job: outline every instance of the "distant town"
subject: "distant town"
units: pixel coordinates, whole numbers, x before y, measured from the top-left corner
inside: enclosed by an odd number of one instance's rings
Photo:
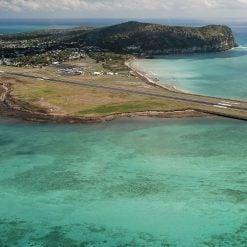
[[[19,33],[11,35],[4,35],[0,36],[0,65],[4,65],[20,67],[46,66],[79,59],[94,53],[111,52],[123,54],[130,54],[143,57],[151,57],[154,55],[159,55],[179,53],[212,52],[228,50],[237,45],[233,36],[231,29],[225,26],[206,26],[201,28],[173,27],[144,23],[132,22],[128,22],[118,25],[100,29],[81,27],[75,29],[59,30],[45,30],[37,32],[25,33]],[[93,54],[94,59],[98,62],[103,60]]]
[[[54,120],[64,122],[89,122],[102,121],[105,117],[116,114],[134,114],[140,112],[147,115],[151,114],[160,116],[160,112],[166,116],[201,116],[201,114],[212,114],[241,119],[246,119],[246,103],[239,102],[189,94],[180,91],[171,84],[160,83],[155,73],[143,71],[139,68],[135,58],[140,57],[151,58],[156,55],[224,51],[237,46],[231,30],[226,26],[207,26],[199,28],[175,27],[144,23],[128,22],[118,25],[95,29],[81,28],[62,30],[48,30],[26,33],[20,33],[0,36],[0,84],[2,102],[7,107],[13,110],[13,114],[37,121],[47,121]]]
[[[62,46],[61,44],[59,47],[53,42],[41,42],[43,41],[33,43],[33,41],[28,40],[24,40],[19,42],[2,42],[1,47],[2,45],[1,52],[0,65],[14,66],[19,67],[36,67],[52,65],[57,65],[63,62],[71,61],[86,57],[86,53],[102,51],[95,47],[82,47],[78,44],[69,44]],[[69,46],[77,46],[75,47],[67,47]]]

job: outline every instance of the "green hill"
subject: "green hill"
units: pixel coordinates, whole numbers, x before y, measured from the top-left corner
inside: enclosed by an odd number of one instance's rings
[[[190,27],[168,26],[155,24],[135,22],[129,22],[121,24],[103,28],[92,29],[88,28],[79,28],[63,30],[50,30],[27,33],[1,36],[1,41],[9,41],[29,39],[31,40],[36,39],[43,41],[52,41],[59,45],[62,45],[72,43],[81,47],[91,46],[118,52],[126,52],[141,53],[145,55],[167,54],[174,53],[212,52],[227,50],[237,46],[231,30],[229,27],[220,25],[213,25],[202,27]]]
[[[207,26],[198,28],[166,26],[162,25],[144,23],[134,22],[130,22],[100,29],[96,29],[84,34],[79,38],[79,42],[88,45],[94,45],[102,48],[116,51],[127,50],[136,50],[147,53],[156,54],[160,54],[178,52],[203,52],[222,51],[227,50],[237,45],[230,28],[226,26],[216,25]]]

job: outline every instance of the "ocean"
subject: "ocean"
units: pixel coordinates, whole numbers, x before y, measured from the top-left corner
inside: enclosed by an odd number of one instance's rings
[[[8,34],[20,32],[28,32],[46,29],[61,29],[77,27],[82,25],[89,26],[100,26],[100,20],[99,22],[95,21],[75,19],[68,20],[64,19],[11,19],[0,19],[0,34]]]
[[[88,125],[64,125],[36,124],[2,121],[0,125],[0,246],[86,246],[101,247],[134,246],[158,247],[165,246],[190,247],[207,246],[246,246],[247,236],[246,178],[247,150],[247,126],[245,122],[221,119],[193,119],[177,120],[143,119],[141,120],[124,120],[107,123]]]
[[[28,32],[40,30],[45,29],[60,29],[71,28],[80,26],[101,27],[112,25],[120,23],[127,21],[127,19],[0,19],[0,34],[8,34],[20,32]]]
[[[155,59],[149,59],[137,60],[135,64],[139,69],[146,72],[148,76],[158,78],[160,84],[168,84],[180,90],[191,93],[217,97],[247,100],[247,69],[246,71],[247,63],[247,26],[242,25],[238,26],[234,25],[232,28],[236,39],[240,47],[225,52],[219,53],[198,54],[190,55],[178,55],[160,56]]]
[[[227,24],[232,28],[237,41],[241,45],[237,48],[226,52],[220,53],[185,55],[177,55],[165,56],[150,60],[138,60],[135,65],[152,77],[158,78],[161,84],[169,84],[183,91],[204,95],[245,100],[247,97],[247,34],[247,23],[231,22]],[[85,26],[102,27],[116,24],[127,21],[129,19],[40,19],[0,19],[0,34],[22,32],[26,32],[45,29],[70,28],[80,26]],[[153,19],[143,19],[139,21],[176,25],[197,26],[211,24],[203,21],[187,20]]]
[[[160,19],[137,19],[133,18],[129,19],[125,18],[126,19],[114,19],[108,18],[100,19],[102,18],[94,19],[35,19],[0,19],[0,34],[9,33],[23,32],[27,32],[44,29],[62,28],[66,28],[82,26],[103,27],[118,24],[129,21],[138,21],[152,23],[171,25],[199,26],[210,24],[215,24],[215,22],[212,22],[189,19],[186,20],[182,19],[164,19],[166,18]],[[229,24],[232,26],[242,27],[247,26],[247,23],[237,23],[233,22]]]
[[[161,119],[145,119],[120,120],[106,123],[87,125],[64,125],[29,123],[16,120],[0,119],[0,246],[15,246],[19,247],[34,246],[66,246],[115,247],[119,246],[156,247],[166,246],[183,247],[234,246],[243,247],[247,246],[247,186],[246,182],[247,172],[247,127],[246,122],[221,118]],[[164,58],[138,62],[150,72],[160,67],[156,72],[174,70],[173,76],[181,75],[181,84],[188,73],[202,77],[203,69],[209,71],[214,79],[214,93],[218,92],[220,73],[215,65],[229,61],[224,73],[235,70],[239,65],[243,67],[241,71],[232,74],[241,78],[233,87],[238,88],[241,80],[244,82],[245,73],[243,64],[245,55],[240,56],[244,51],[244,47],[221,54],[195,55],[190,57],[170,56]],[[76,26],[81,23],[61,22],[43,23],[37,22],[0,25],[0,29],[6,32],[29,31],[58,26],[69,27]],[[191,91],[199,87],[179,84],[184,89]],[[236,35],[245,41],[245,30]],[[229,97],[236,97],[235,92],[228,90]],[[99,26],[103,26],[104,22],[97,20]],[[186,62],[190,63],[189,69],[185,66]],[[204,87],[200,92],[208,93]],[[237,59],[243,59],[237,66]],[[211,70],[207,67],[212,63]],[[208,65],[203,67],[203,62]]]

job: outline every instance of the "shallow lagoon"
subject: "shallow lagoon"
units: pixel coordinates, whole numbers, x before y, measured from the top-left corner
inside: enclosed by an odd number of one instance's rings
[[[168,84],[181,90],[187,92],[204,95],[245,100],[247,100],[247,50],[247,27],[235,27],[233,28],[236,39],[240,47],[225,52],[217,53],[178,55],[161,56],[154,59],[147,59],[137,60],[134,64],[142,70],[146,72],[149,76],[158,78],[160,84]]]
[[[141,70],[145,71],[149,76],[158,78],[160,84],[168,84],[180,90],[197,94],[227,98],[247,100],[247,72],[246,68],[247,64],[247,48],[241,47],[233,50],[221,53],[213,54],[178,55],[174,55],[163,57],[159,57],[155,59],[147,59],[137,60],[134,64]]]
[[[0,154],[1,158],[0,173],[0,246],[153,246],[247,246],[247,168],[247,126],[245,122],[221,119],[200,119],[166,120],[150,119],[148,120],[127,120],[91,125],[68,125],[34,124],[3,122],[0,125]]]

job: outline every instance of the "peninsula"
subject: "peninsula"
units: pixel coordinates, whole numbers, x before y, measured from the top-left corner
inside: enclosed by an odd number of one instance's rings
[[[237,46],[237,44],[230,28],[226,26],[218,25],[212,25],[201,27],[191,27],[169,26],[154,24],[135,22],[129,22],[104,28],[95,28],[83,27],[61,30],[46,30],[27,33],[20,33],[0,36],[1,47],[1,56],[7,58],[11,58],[34,55],[40,55],[60,50],[69,52],[73,49],[84,52],[95,51],[108,51],[125,53],[139,55],[160,55],[176,53],[211,52],[225,51]],[[68,54],[64,52],[60,54],[57,58],[64,59],[68,58]],[[41,64],[42,59],[38,60]]]
[[[188,94],[174,90],[168,87],[162,87],[154,80],[147,77],[145,72],[136,70],[130,62],[136,57],[143,57],[163,54],[206,52],[221,52],[237,46],[231,30],[226,26],[214,25],[202,27],[176,27],[145,23],[133,22],[128,22],[122,24],[101,28],[82,27],[62,30],[46,30],[27,33],[20,33],[0,36],[1,59],[0,64],[0,82],[1,114],[16,116],[35,121],[76,122],[92,122],[110,120],[120,116],[152,116],[167,117],[202,116],[206,114],[211,114],[243,119],[247,119],[247,103],[245,102]]]

